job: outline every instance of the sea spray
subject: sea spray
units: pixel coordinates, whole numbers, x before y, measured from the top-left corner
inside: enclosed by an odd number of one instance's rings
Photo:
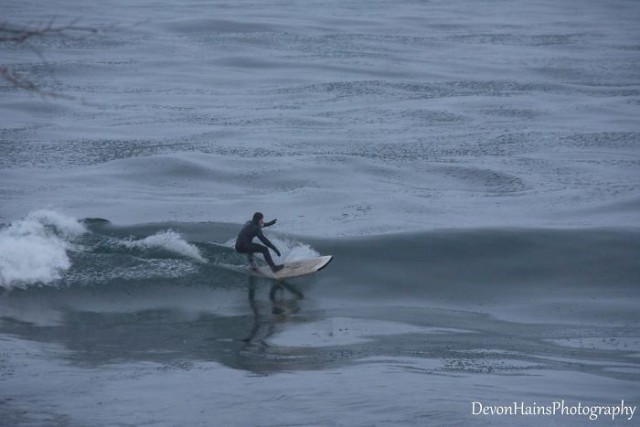
[[[280,260],[286,263],[320,256],[320,254],[309,245],[292,240],[277,237],[271,240],[281,252]]]
[[[162,231],[155,234],[139,240],[129,239],[122,241],[123,245],[129,248],[139,248],[143,249],[158,248],[183,256],[194,259],[201,262],[206,262],[197,247],[187,242],[180,233],[172,230],[168,230],[166,231]]]
[[[61,278],[63,273],[71,267],[68,251],[78,249],[73,243],[73,239],[85,233],[87,229],[75,219],[50,210],[40,210],[29,213],[25,218],[12,223],[7,227],[0,230],[0,286],[7,289],[18,287],[24,287],[36,283],[48,284]]]

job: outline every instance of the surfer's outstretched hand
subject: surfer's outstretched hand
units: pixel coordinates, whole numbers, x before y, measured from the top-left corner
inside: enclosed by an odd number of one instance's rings
[[[276,248],[275,247],[273,248],[275,253],[276,253],[279,258],[281,255],[280,251]]]
[[[268,227],[274,225],[277,221],[277,219],[273,219],[272,221],[266,222],[262,225],[264,225],[264,227]]]

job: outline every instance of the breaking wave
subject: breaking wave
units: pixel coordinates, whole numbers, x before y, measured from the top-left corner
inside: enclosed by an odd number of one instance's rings
[[[74,241],[86,231],[85,227],[75,219],[50,210],[39,210],[30,213],[24,218],[15,222],[0,230],[0,284],[3,288],[22,287],[36,283],[47,284],[59,279],[71,266],[69,251],[77,251],[81,249]]]
[[[153,235],[139,240],[131,239],[126,239],[121,242],[125,247],[130,248],[150,249],[157,248],[163,249],[172,253],[194,259],[201,262],[205,262],[205,261],[197,247],[185,241],[181,234],[172,230],[168,230],[159,232]]]
[[[515,292],[519,295],[573,294],[577,293],[627,290],[637,285],[640,274],[637,258],[640,253],[640,231],[633,229],[554,230],[550,229],[460,229],[407,234],[384,235],[353,239],[307,239],[304,243],[294,237],[272,232],[266,234],[282,254],[273,260],[284,263],[326,254],[334,255],[336,261],[317,280],[330,280],[321,287],[325,292],[342,292],[342,283],[349,283],[349,292],[361,292],[371,297],[386,298],[390,295],[406,295],[462,300],[502,298]],[[120,287],[124,289],[164,286],[244,287],[244,277],[224,267],[246,265],[245,257],[233,250],[237,225],[210,223],[164,223],[117,226],[105,220],[79,220],[51,211],[37,211],[0,229],[0,286],[6,289],[24,288],[43,285],[72,287],[101,286],[105,292]]]

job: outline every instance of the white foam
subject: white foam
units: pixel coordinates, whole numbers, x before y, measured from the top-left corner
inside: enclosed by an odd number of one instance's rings
[[[53,211],[45,210],[39,210],[29,214],[23,219],[15,222],[0,231],[0,286],[5,288],[22,287],[36,283],[50,283],[61,278],[63,273],[72,266],[67,251],[76,249],[71,240],[85,232],[85,227],[75,219]]]
[[[320,256],[320,254],[309,245],[296,241],[278,237],[275,237],[270,239],[281,252],[281,257],[274,257],[279,261],[286,263]]]
[[[145,249],[152,248],[161,248],[177,254],[184,256],[203,262],[205,261],[197,247],[187,242],[180,233],[172,230],[166,230],[140,240],[127,240],[123,241],[124,245],[130,248],[141,248]]]

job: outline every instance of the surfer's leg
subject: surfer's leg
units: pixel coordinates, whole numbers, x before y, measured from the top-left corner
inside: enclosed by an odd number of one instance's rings
[[[256,265],[253,253],[248,253],[247,256],[248,261],[250,268],[255,270],[257,267],[257,265]]]
[[[252,243],[243,249],[243,251],[249,255],[256,253],[261,253],[273,272],[281,271],[285,267],[282,265],[275,265],[269,251],[267,247],[256,243]]]
[[[268,265],[273,269],[275,265],[267,247],[260,244],[255,243],[251,243],[248,247],[247,254],[251,255],[255,253],[261,253],[265,259]]]

